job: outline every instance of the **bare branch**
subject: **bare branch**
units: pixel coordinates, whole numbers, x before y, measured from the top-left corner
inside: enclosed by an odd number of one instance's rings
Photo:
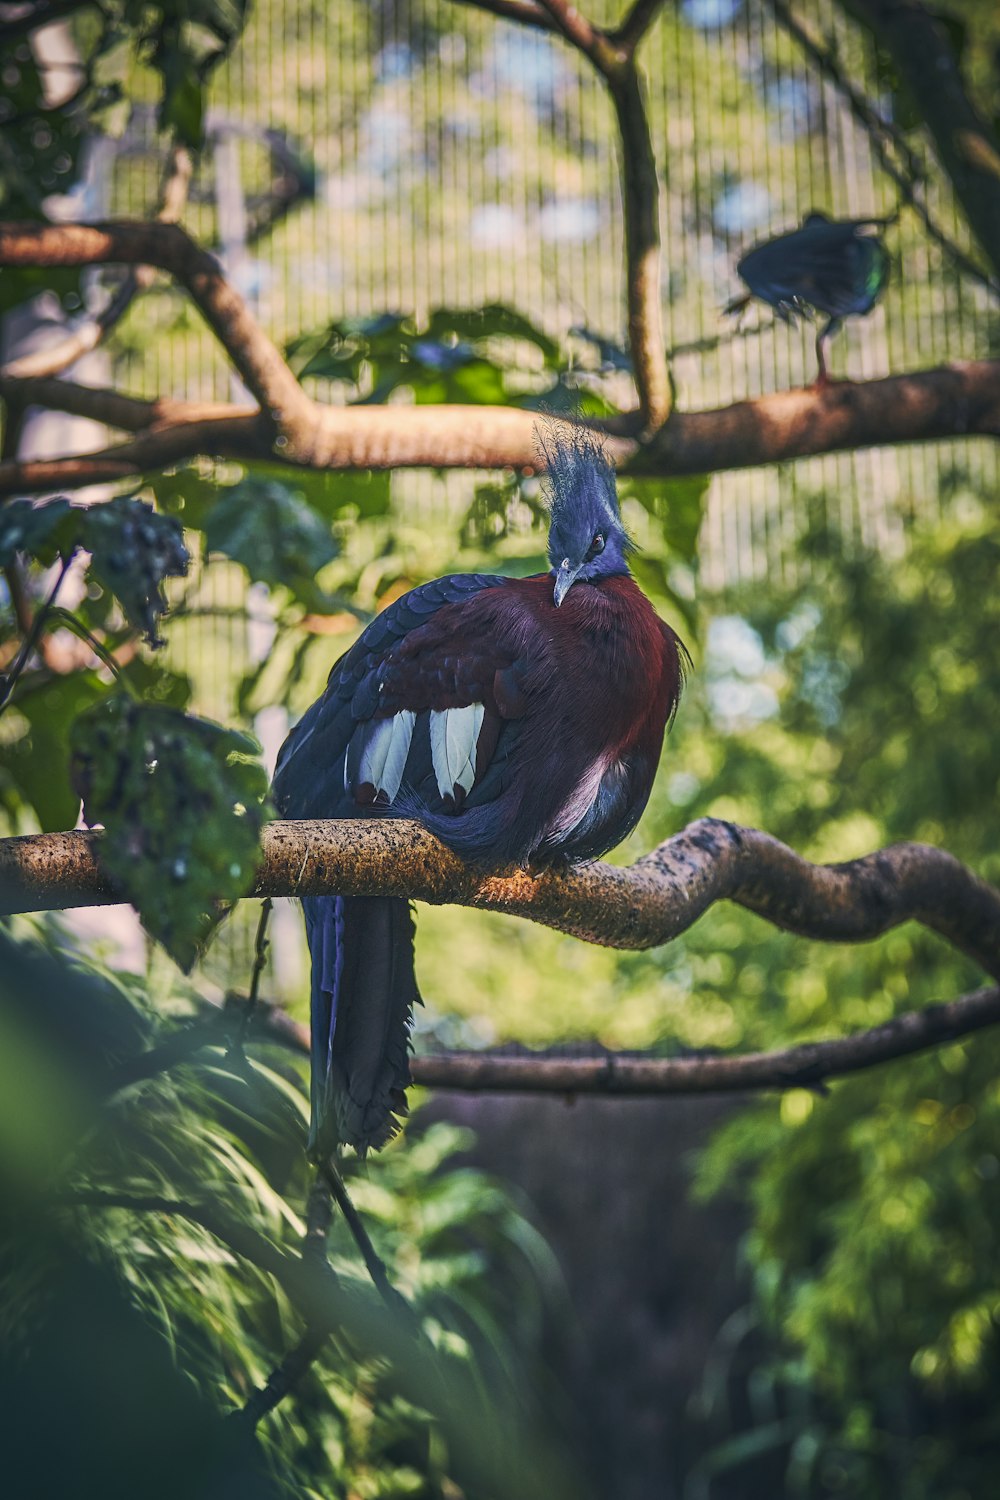
[[[453,0],[453,3],[461,4],[490,13],[504,19],[544,30],[555,30],[555,24],[550,16],[533,0]]]
[[[633,0],[632,7],[618,27],[608,34],[615,45],[632,55],[656,19],[663,6],[664,0]]]
[[[555,29],[596,64],[599,69],[607,77],[605,56],[609,49],[607,39],[603,32],[592,24],[575,5],[572,0],[538,0],[539,6],[547,12]]]
[[[283,439],[289,457],[307,456],[315,407],[300,386],[276,347],[256,322],[244,300],[223,275],[215,259],[195,243],[179,225],[124,221],[93,225],[69,224],[0,223],[0,266],[64,267],[117,263],[136,266],[151,265],[171,273],[186,288],[246,384]]]
[[[109,299],[106,307],[92,319],[82,323],[57,344],[13,360],[0,369],[0,375],[21,380],[58,375],[102,343],[128,310],[137,294],[152,285],[155,275],[154,267],[141,265],[131,268]],[[191,155],[185,147],[174,144],[169,154],[156,217],[157,222],[170,224],[178,222],[186,205],[193,169]]]
[[[1000,977],[1000,894],[947,853],[929,846],[904,842],[842,865],[815,866],[765,833],[713,819],[701,819],[625,869],[598,862],[557,870],[492,875],[467,866],[417,824],[402,820],[275,821],[264,830],[262,862],[253,895],[383,894],[442,904],[459,904],[525,917],[590,942],[621,949],[643,949],[669,942],[690,927],[715,901],[732,900],[791,933],[825,942],[864,942],[907,920],[916,920],[942,935],[994,977]],[[11,912],[106,904],[118,899],[98,867],[100,834],[75,832],[0,839],[0,910]]]
[[[673,1059],[625,1056],[609,1052],[583,1057],[467,1051],[415,1056],[410,1065],[414,1083],[427,1088],[476,1092],[586,1094],[645,1097],[816,1087],[828,1079],[848,1075],[935,1047],[1000,1023],[1000,988],[990,987],[918,1011],[904,1013],[883,1024],[852,1036],[800,1045],[780,1051],[727,1056],[693,1056]]]
[[[570,0],[539,0],[560,32],[590,60],[609,88],[618,125],[625,235],[628,339],[639,402],[642,434],[648,436],[661,428],[671,413],[672,397],[662,328],[660,270],[659,184],[640,78],[634,60],[635,47],[656,13],[656,5],[639,0],[619,33],[610,36],[591,23]]]
[[[609,82],[619,129],[626,250],[626,285],[629,346],[645,433],[651,434],[662,428],[671,412],[672,398],[661,317],[661,250],[659,220],[659,182],[639,75],[630,58],[628,66]]]
[[[652,441],[642,445],[633,434],[642,421],[638,414],[589,425],[606,435],[609,454],[622,471],[665,478],[767,465],[828,453],[975,435],[1000,436],[1000,362],[984,359],[862,382],[845,381],[775,393],[713,410],[674,413]],[[341,471],[407,468],[514,468],[529,472],[537,468],[536,414],[515,408],[482,406],[324,407],[316,404],[308,467]],[[273,454],[266,419],[247,408],[156,402],[157,422],[129,442],[96,453],[65,458],[0,462],[0,497],[125,480],[197,457],[231,457],[246,461],[292,461],[285,449]],[[108,400],[103,409],[97,397],[68,395],[60,405],[116,414],[124,426],[142,417],[132,398],[97,392]]]
[[[866,132],[881,167],[896,186],[903,201],[914,210],[929,236],[964,273],[978,282],[994,295],[1000,295],[1000,283],[993,279],[958,245],[941,228],[931,214],[925,202],[922,185],[926,177],[926,169],[902,132],[890,121],[883,117],[843,72],[832,47],[819,41],[784,0],[768,0],[775,18],[796,42],[821,75],[829,80],[846,101],[854,117]]]
[[[968,94],[946,32],[938,20],[916,0],[856,0],[850,10],[865,21],[888,49],[935,143],[937,152],[980,248],[993,268],[995,277],[1000,279],[1000,146]]]

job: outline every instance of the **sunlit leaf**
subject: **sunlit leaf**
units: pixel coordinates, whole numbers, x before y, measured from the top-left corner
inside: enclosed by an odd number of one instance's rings
[[[15,702],[17,711],[27,722],[27,734],[0,745],[0,765],[16,786],[25,804],[33,810],[42,831],[57,831],[72,828],[77,822],[80,799],[69,778],[70,726],[76,717],[106,696],[109,688],[93,671],[78,671],[34,683],[26,692],[20,684]]]

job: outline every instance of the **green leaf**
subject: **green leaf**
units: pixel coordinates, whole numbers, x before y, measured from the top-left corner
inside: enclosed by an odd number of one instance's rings
[[[48,567],[59,557],[68,557],[78,545],[82,523],[87,513],[82,507],[73,507],[64,496],[38,504],[25,500],[13,501],[0,508],[0,566],[10,566],[19,553]]]
[[[21,685],[16,702],[16,710],[28,724],[26,733],[11,743],[0,743],[0,765],[15,786],[23,802],[33,810],[43,833],[73,828],[77,820],[80,798],[71,785],[68,772],[70,753],[69,727],[75,718],[107,695],[108,689],[95,672],[79,671],[62,676],[51,677],[27,690]]]
[[[529,342],[541,351],[548,366],[554,367],[559,357],[559,346],[552,338],[523,315],[505,304],[488,304],[478,309],[438,308],[431,312],[426,335],[432,339],[440,339],[449,333],[461,339],[477,340],[498,337],[514,338]]]
[[[158,115],[160,130],[175,130],[183,143],[194,149],[200,149],[204,140],[205,89],[201,75],[192,58],[172,47],[163,54],[160,69],[163,80],[163,92]]]
[[[106,503],[90,507],[82,513],[81,542],[92,555],[90,573],[119,599],[129,623],[142,631],[147,643],[156,648],[164,643],[157,633],[157,623],[168,607],[162,585],[165,577],[186,575],[190,561],[179,520],[156,513],[151,506],[135,497],[118,497]]]
[[[686,478],[666,480],[644,478],[622,477],[619,486],[621,496],[635,498],[658,524],[667,546],[690,566],[695,566],[697,558],[697,543],[711,480],[711,475],[697,475]]]
[[[203,529],[206,517],[225,488],[214,475],[203,473],[197,466],[184,466],[174,472],[151,475],[147,482],[155,497],[158,509],[167,514],[178,516],[186,527]]]
[[[167,707],[145,705],[117,692],[78,718],[71,729],[74,779],[83,799],[85,821],[106,827],[99,851],[102,867],[137,909],[143,924],[186,972],[191,966],[228,906],[248,891],[258,861],[260,832],[266,817],[267,776],[254,755],[258,748],[248,737]]]
[[[247,478],[224,492],[207,517],[204,526],[207,548],[224,554],[245,567],[252,580],[285,587],[309,609],[323,609],[330,601],[316,583],[316,574],[338,555],[338,547],[326,521],[309,505],[300,491],[274,479]]]

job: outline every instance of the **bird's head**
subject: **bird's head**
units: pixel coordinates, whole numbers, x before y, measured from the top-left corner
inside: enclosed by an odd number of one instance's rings
[[[554,580],[553,600],[559,607],[573,583],[590,582],[628,572],[627,554],[634,547],[621,520],[616,488],[614,468],[598,436],[584,428],[556,428],[554,424],[539,437],[539,445],[546,469],[551,518],[547,551]]]

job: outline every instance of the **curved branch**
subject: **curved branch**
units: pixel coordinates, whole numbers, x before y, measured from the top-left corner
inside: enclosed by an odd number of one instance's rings
[[[789,932],[822,942],[867,941],[910,919],[935,930],[994,977],[1000,978],[1000,894],[945,851],[915,843],[898,844],[841,865],[814,865],[763,832],[712,819],[700,819],[627,868],[596,862],[559,870],[487,874],[465,865],[418,824],[393,820],[275,821],[264,830],[262,862],[253,892],[257,896],[378,893],[442,904],[459,904],[526,917],[586,941],[621,949],[643,949],[667,943],[686,930],[716,901],[731,900]],[[119,898],[99,869],[100,834],[76,832],[16,837],[0,840],[0,910],[14,912],[110,903]]]
[[[81,323],[56,345],[38,350],[14,360],[0,368],[0,375],[20,380],[57,376],[102,343],[122,319],[137,295],[153,284],[155,269],[147,265],[139,265],[129,270],[99,314]],[[186,147],[174,144],[169,153],[160,194],[160,205],[155,217],[158,223],[174,224],[179,221],[187,201],[193,170],[191,154]]]
[[[170,273],[186,288],[247,386],[285,441],[289,456],[308,452],[315,407],[270,339],[259,326],[242,297],[226,279],[213,256],[198,246],[179,225],[125,221],[91,225],[79,224],[41,225],[29,222],[0,224],[0,265],[12,267],[71,267],[101,264],[151,265]]]

